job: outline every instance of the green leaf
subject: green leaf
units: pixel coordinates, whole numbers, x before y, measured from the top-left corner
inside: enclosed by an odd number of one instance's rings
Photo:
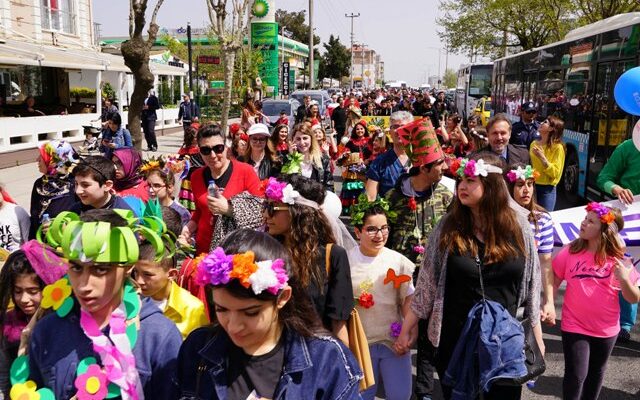
[[[10,381],[12,385],[19,383],[23,383],[27,381],[30,373],[28,356],[22,355],[15,359],[10,368]]]
[[[77,367],[76,374],[78,376],[83,374],[86,372],[90,365],[97,364],[97,360],[93,357],[86,357],[80,361]]]

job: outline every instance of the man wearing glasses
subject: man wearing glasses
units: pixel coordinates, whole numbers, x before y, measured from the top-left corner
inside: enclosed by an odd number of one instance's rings
[[[511,144],[528,149],[530,148],[531,143],[539,137],[538,128],[539,130],[540,123],[536,121],[537,111],[534,102],[525,102],[521,109],[521,120],[513,124],[512,129],[512,133],[509,142]]]

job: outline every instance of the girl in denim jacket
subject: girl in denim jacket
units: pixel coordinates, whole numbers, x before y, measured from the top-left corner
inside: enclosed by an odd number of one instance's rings
[[[322,330],[322,326],[307,296],[300,291],[300,287],[290,272],[291,263],[284,247],[267,234],[243,228],[230,234],[221,245],[202,259],[198,266],[198,278],[206,287],[217,324],[198,329],[191,333],[180,349],[177,380],[180,399],[328,399],[359,399],[358,384],[362,374],[353,356],[341,342]]]

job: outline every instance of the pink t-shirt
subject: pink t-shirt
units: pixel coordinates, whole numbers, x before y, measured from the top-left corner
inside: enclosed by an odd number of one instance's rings
[[[562,331],[606,338],[616,336],[620,331],[619,320],[620,313],[617,280],[614,275],[615,260],[611,259],[602,266],[597,265],[594,258],[594,253],[586,251],[574,254],[569,254],[569,246],[567,245],[553,258],[552,265],[555,275],[559,278],[567,281],[567,285],[562,310],[562,320],[561,327]],[[640,282],[640,276],[634,267],[630,273],[630,281],[636,285]]]

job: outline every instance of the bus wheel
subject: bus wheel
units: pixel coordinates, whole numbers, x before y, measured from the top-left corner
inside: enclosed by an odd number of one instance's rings
[[[561,183],[560,184],[563,190],[565,197],[569,204],[573,205],[578,203],[579,198],[578,194],[579,174],[579,166],[577,154],[573,148],[568,148],[566,157],[564,170]]]

